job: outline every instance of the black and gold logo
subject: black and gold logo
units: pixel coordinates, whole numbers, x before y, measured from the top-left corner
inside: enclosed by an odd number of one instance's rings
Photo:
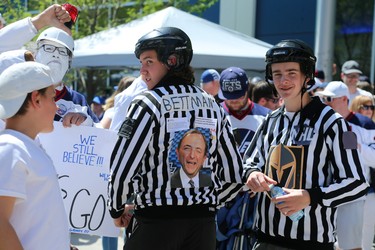
[[[288,188],[295,189],[299,189],[301,188],[303,169],[304,168],[303,163],[304,150],[303,146],[288,146],[281,144],[271,147],[269,153],[266,164],[265,173],[266,175],[275,180],[282,186]]]

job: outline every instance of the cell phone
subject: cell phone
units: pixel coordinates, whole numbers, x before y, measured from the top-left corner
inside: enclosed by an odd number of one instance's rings
[[[79,14],[79,11],[77,7],[73,5],[68,3],[64,3],[62,6],[67,10],[72,20],[63,24],[70,29],[72,29],[72,26],[75,24]]]

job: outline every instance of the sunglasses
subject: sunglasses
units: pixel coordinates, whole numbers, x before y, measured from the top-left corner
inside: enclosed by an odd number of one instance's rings
[[[333,101],[335,99],[340,97],[323,97],[321,98],[324,103],[327,103],[328,101],[328,103]]]
[[[358,108],[365,110],[370,110],[374,111],[375,107],[374,105],[360,105],[360,107]]]
[[[265,97],[266,100],[269,101],[273,101],[271,102],[275,104],[279,102],[280,98],[269,98]]]

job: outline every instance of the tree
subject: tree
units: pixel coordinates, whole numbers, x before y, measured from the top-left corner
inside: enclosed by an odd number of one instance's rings
[[[78,21],[72,31],[74,39],[78,39],[105,29],[129,22],[141,17],[155,12],[170,6],[173,6],[180,9],[197,15],[201,15],[203,11],[215,4],[219,0],[139,0],[72,0],[70,3],[78,7],[79,11]],[[104,95],[109,91],[106,85],[106,79],[108,76],[108,71],[101,69],[81,69],[75,77],[73,72],[68,73],[65,81],[71,83],[78,77],[78,83],[77,87],[79,91],[87,94],[87,99],[90,102],[95,94]],[[0,13],[5,13],[4,16],[9,23],[20,19],[27,16],[34,15],[51,5],[51,0],[30,0],[26,1],[16,0],[5,0],[5,4],[0,4]]]

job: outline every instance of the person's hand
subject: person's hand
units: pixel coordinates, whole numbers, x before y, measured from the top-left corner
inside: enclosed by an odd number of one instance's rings
[[[256,171],[251,173],[247,180],[246,185],[250,188],[252,192],[258,192],[269,191],[269,184],[277,184],[277,182],[266,175],[260,172],[259,172]]]
[[[78,248],[72,245],[70,245],[70,250],[80,250]]]
[[[53,4],[36,16],[31,18],[31,20],[33,24],[38,31],[43,28],[49,26],[59,28],[71,35],[71,30],[63,24],[66,22],[70,22],[71,18],[69,14],[65,9],[65,8],[58,4]]]
[[[86,115],[81,113],[70,112],[64,115],[62,122],[64,127],[71,127],[72,124],[78,126],[82,124],[86,119],[87,117]]]
[[[276,203],[276,207],[280,210],[280,212],[287,216],[291,215],[302,209],[303,209],[309,205],[311,201],[310,200],[310,196],[308,192],[308,191],[301,189],[291,189],[283,188],[283,190],[288,194],[281,196],[272,198],[272,202]]]
[[[134,204],[126,204],[125,207],[123,214],[119,218],[113,219],[116,227],[124,227],[126,228],[129,224],[132,217],[133,216]]]

